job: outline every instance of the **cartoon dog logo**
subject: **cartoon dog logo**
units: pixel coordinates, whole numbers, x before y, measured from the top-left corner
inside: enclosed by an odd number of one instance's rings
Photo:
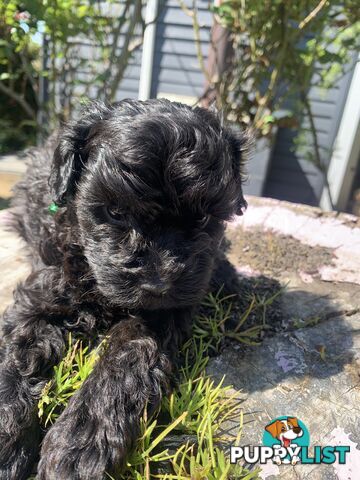
[[[281,420],[277,419],[265,427],[265,430],[270,433],[272,437],[280,441],[282,447],[286,448],[290,447],[294,448],[298,446],[297,444],[293,443],[294,440],[302,436],[304,432],[300,426],[299,426],[297,418],[293,417],[289,417]],[[287,458],[282,459],[278,456],[275,456],[273,460],[279,465],[282,463],[290,463],[290,460]],[[294,465],[301,460],[298,456],[294,455],[291,459],[291,464]]]

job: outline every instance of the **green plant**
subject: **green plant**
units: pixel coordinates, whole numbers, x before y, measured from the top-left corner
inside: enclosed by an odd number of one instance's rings
[[[222,0],[213,10],[216,21],[222,25],[225,31],[230,32],[231,56],[224,71],[215,70],[214,75],[207,69],[200,49],[198,48],[199,63],[202,68],[210,86],[214,89],[217,105],[228,119],[245,128],[251,128],[255,137],[272,136],[275,127],[282,126],[300,128],[297,144],[298,151],[322,173],[332,203],[326,174],[329,151],[320,145],[309,96],[310,89],[315,86],[323,91],[334,86],[342,75],[352,66],[354,53],[358,52],[360,44],[360,12],[357,0],[300,0],[296,2],[281,0]],[[193,8],[184,10],[193,18],[195,42],[200,45],[199,27],[196,0],[193,0]],[[217,62],[224,63],[216,41],[212,38],[212,49]]]
[[[35,60],[38,53],[36,46],[28,46],[20,52],[16,43],[12,41],[13,30],[11,24],[8,24],[6,14],[5,3],[0,2],[0,114],[1,118],[0,123],[0,154],[15,150],[19,148],[23,148],[29,143],[35,143],[36,121],[36,96],[33,90],[33,78],[30,82],[24,70],[24,63],[31,63]]]
[[[126,468],[117,478],[123,480],[152,478],[169,479],[199,479],[207,478],[215,480],[233,478],[257,478],[258,471],[254,472],[252,477],[246,477],[250,473],[240,465],[231,465],[223,450],[224,443],[231,441],[222,432],[226,420],[239,417],[238,438],[232,441],[239,442],[242,428],[242,414],[237,392],[233,392],[230,387],[225,387],[222,380],[217,386],[205,373],[203,369],[208,360],[205,344],[194,346],[195,339],[185,346],[184,353],[186,360],[180,374],[180,383],[170,397],[163,400],[159,417],[167,423],[163,426],[158,419],[143,420],[142,434],[135,449],[129,456]],[[197,348],[190,355],[192,348]],[[194,359],[196,364],[194,369]]]
[[[16,106],[16,116],[17,122],[26,120],[32,127],[32,133],[46,126],[52,128],[61,120],[69,118],[73,114],[74,106],[84,99],[90,98],[114,100],[115,95],[131,56],[142,45],[144,26],[142,10],[146,0],[127,0],[120,5],[114,0],[107,2],[95,2],[91,0],[23,0],[19,2],[15,0],[0,0],[0,94],[5,101],[3,110],[6,115],[10,106]],[[89,44],[94,54],[89,59],[80,53],[80,44]],[[44,95],[43,82],[48,82],[48,99]],[[19,128],[16,121],[10,124],[15,128]],[[34,134],[29,140],[34,142]],[[21,131],[28,133],[23,127]]]
[[[38,415],[46,427],[48,423],[53,423],[67,404],[69,399],[73,396],[92,371],[102,351],[106,346],[106,338],[101,342],[99,346],[89,352],[89,346],[83,347],[82,340],[77,340],[74,344],[70,333],[68,341],[68,349],[65,356],[58,365],[54,367],[54,373],[53,377],[45,386],[42,392],[42,395],[38,403]]]
[[[302,112],[305,106],[304,99],[312,85],[328,88],[333,85],[344,72],[354,51],[358,49],[360,28],[358,3],[354,0],[348,0],[341,2],[334,0],[301,0],[297,2],[287,2],[282,0],[246,2],[242,0],[225,0],[213,10],[219,22],[232,32],[234,56],[232,65],[222,78],[217,78],[218,100],[237,121],[244,126],[251,126],[257,133],[266,134],[271,131],[271,125],[277,123],[292,113],[286,108],[287,102],[299,93],[299,107]]]
[[[116,476],[114,480],[147,480],[151,478],[189,480],[205,479],[214,480],[254,480],[259,478],[259,469],[250,471],[240,464],[232,465],[226,452],[229,442],[239,444],[243,422],[240,394],[224,384],[224,378],[217,384],[205,372],[210,352],[217,352],[221,346],[221,340],[227,336],[246,343],[247,338],[252,345],[254,338],[253,329],[245,326],[251,314],[260,309],[262,314],[282,291],[266,296],[253,295],[249,300],[247,308],[241,315],[236,315],[232,296],[224,296],[221,291],[216,294],[209,294],[203,302],[202,310],[195,319],[194,334],[183,347],[178,386],[169,397],[164,398],[158,412],[149,419],[145,412],[141,422],[141,432],[136,446],[129,455],[125,467]],[[45,387],[39,403],[39,414],[43,423],[54,422],[71,397],[78,389],[91,372],[96,361],[106,348],[106,339],[92,352],[79,341],[75,342],[69,337],[69,346],[65,357],[54,370],[54,377]],[[238,431],[236,438],[227,436],[225,423],[229,420],[237,421]],[[237,320],[231,328],[227,324],[235,314]],[[256,326],[257,331],[265,326],[265,318],[261,325]]]

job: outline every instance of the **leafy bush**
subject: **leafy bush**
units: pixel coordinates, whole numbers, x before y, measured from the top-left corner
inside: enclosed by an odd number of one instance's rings
[[[25,71],[25,64],[30,64],[34,61],[38,54],[38,48],[34,45],[29,45],[19,50],[16,43],[12,39],[14,32],[12,29],[11,22],[6,22],[10,14],[0,2],[0,118],[0,154],[20,148],[23,148],[28,142],[35,143],[36,121],[36,97],[33,89],[34,79],[30,81]]]
[[[321,172],[332,210],[334,206],[327,176],[327,168],[330,148],[324,148],[320,144],[309,97],[310,87],[315,86],[325,90],[335,85],[339,79],[353,64],[353,58],[360,46],[360,8],[357,0],[301,0],[294,2],[283,0],[223,0],[213,7],[215,18],[225,29],[220,38],[230,31],[231,58],[220,59],[225,66],[224,72],[212,67],[207,70],[201,51],[196,0],[193,0],[193,9],[185,8],[183,0],[179,0],[185,11],[193,19],[194,33],[200,65],[215,96],[217,106],[229,120],[245,128],[250,128],[255,138],[266,136],[272,138],[275,126],[284,126],[298,128],[298,134],[295,143],[297,150]],[[213,38],[211,43],[214,58],[219,60],[219,38]],[[308,125],[304,126],[304,114]]]
[[[16,0],[0,0],[0,31],[2,40],[0,42],[0,114],[9,136],[3,131],[0,149],[22,148],[25,142],[33,143],[36,132],[41,128],[47,130],[56,126],[59,120],[68,119],[73,113],[74,106],[84,98],[92,98],[113,100],[132,54],[142,43],[144,26],[142,18],[142,9],[146,0],[97,2],[90,0]],[[84,41],[96,49],[97,59],[86,60],[79,54],[79,43]],[[21,138],[17,144],[12,141],[17,137],[19,131]],[[86,72],[82,77],[77,74]],[[49,89],[43,88],[46,83]]]
[[[309,115],[309,106],[308,93],[311,86],[315,85],[320,88],[328,88],[333,86],[349,65],[351,57],[359,47],[360,21],[358,4],[357,0],[346,0],[341,2],[334,0],[302,0],[295,2],[280,0],[254,0],[250,2],[239,0],[224,0],[219,6],[214,8],[217,20],[231,31],[234,54],[231,66],[222,77],[215,79],[214,85],[218,94],[216,98],[229,117],[245,127],[251,126],[257,135],[269,135],[274,124],[284,124],[284,119],[293,117],[291,124],[299,124],[296,115],[305,111]],[[291,111],[288,110],[289,100],[291,100]]]

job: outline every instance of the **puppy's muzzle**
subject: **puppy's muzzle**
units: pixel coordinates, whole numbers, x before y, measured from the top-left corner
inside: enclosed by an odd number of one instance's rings
[[[170,289],[171,285],[170,282],[163,281],[159,280],[157,280],[153,282],[146,282],[144,283],[140,286],[141,290],[154,296],[162,296],[166,294]]]

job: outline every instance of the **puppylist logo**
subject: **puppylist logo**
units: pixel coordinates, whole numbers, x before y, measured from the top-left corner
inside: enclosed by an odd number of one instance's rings
[[[310,437],[308,429],[303,422],[296,417],[282,416],[275,419],[264,427],[263,442],[263,446],[244,446],[242,447],[232,446],[230,451],[231,459],[231,463],[235,463],[242,459],[249,464],[253,464],[257,463],[264,464],[271,460],[278,465],[286,464],[296,465],[297,463],[308,464],[332,464],[336,462],[342,464],[346,464],[346,457],[350,450],[350,446],[314,446],[312,457],[309,453]]]

